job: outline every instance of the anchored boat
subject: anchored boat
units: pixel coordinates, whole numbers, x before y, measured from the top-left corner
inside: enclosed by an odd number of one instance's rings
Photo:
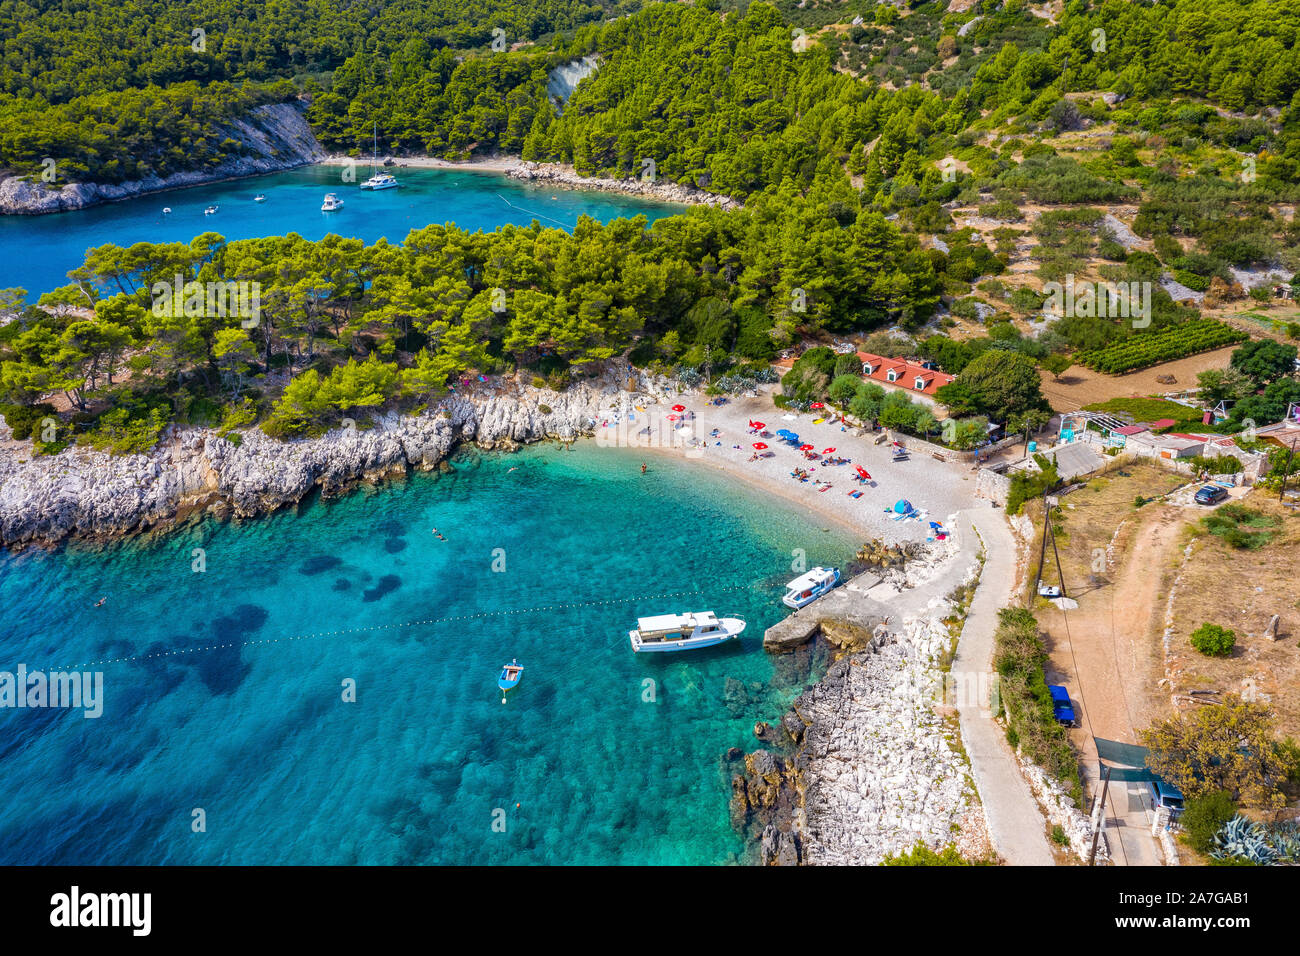
[[[719,618],[711,611],[661,615],[638,619],[636,628],[629,632],[629,639],[634,652],[670,652],[708,647],[739,638],[746,625],[744,620],[734,617]]]
[[[805,606],[831,590],[840,582],[840,571],[836,568],[816,567],[787,583],[787,591],[783,598],[783,604],[796,610]]]
[[[322,212],[334,211],[343,207],[344,203],[343,200],[339,199],[335,193],[327,193],[321,208]]]
[[[503,667],[498,680],[498,686],[504,694],[517,687],[521,679],[524,668],[517,664],[517,659],[513,659],[511,664],[505,665]]]
[[[378,163],[377,158],[377,122],[374,126],[374,151],[372,155],[372,176],[360,185],[361,189],[379,190],[398,187],[399,183],[394,176],[387,172],[381,173],[376,171]]]

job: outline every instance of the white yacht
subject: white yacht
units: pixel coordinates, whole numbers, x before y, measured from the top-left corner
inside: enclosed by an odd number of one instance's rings
[[[836,568],[816,567],[787,583],[787,591],[783,598],[783,604],[796,610],[805,606],[835,587],[840,582],[840,571]]]
[[[381,173],[376,171],[378,165],[377,160],[377,122],[374,127],[374,143],[372,157],[372,176],[360,185],[361,189],[379,190],[397,187],[399,183],[394,176],[386,172]]]
[[[327,193],[321,208],[322,212],[327,212],[334,211],[343,207],[344,203],[335,193]]]
[[[378,190],[397,187],[399,184],[394,176],[386,172],[372,175],[370,178],[361,184],[360,188],[365,189]]]
[[[638,619],[636,628],[628,633],[633,652],[670,652],[709,647],[739,638],[746,626],[745,620],[733,617],[719,618],[711,611],[661,615]]]

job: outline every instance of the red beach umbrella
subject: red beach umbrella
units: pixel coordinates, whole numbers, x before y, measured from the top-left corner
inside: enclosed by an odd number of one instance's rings
[[[678,421],[679,416],[673,414],[667,416],[667,420],[672,421]]]
[[[810,444],[805,444],[799,447],[801,451],[809,451],[813,450],[814,446]]]
[[[752,421],[748,424],[753,428],[761,430],[766,427],[765,423]]]
[[[681,412],[685,411],[685,406],[678,404],[671,407],[674,412]]]
[[[752,447],[758,450],[765,450],[768,448],[767,444],[760,442],[756,443],[753,443]]]
[[[836,451],[836,447],[830,447],[823,450],[821,454],[830,454]]]
[[[823,403],[819,402],[815,402],[811,404],[810,408],[815,409],[820,409],[825,407]]]

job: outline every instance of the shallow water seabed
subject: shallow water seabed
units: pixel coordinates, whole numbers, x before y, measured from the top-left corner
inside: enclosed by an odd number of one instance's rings
[[[859,542],[696,464],[655,460],[643,476],[634,452],[579,446],[538,445],[513,454],[461,452],[450,475],[428,474],[239,524],[205,520],[165,534],[105,545],[0,555],[0,599],[5,607],[0,670],[74,668],[103,671],[104,716],[86,720],[78,710],[0,710],[0,862],[77,864],[232,863],[722,863],[742,860],[745,846],[728,822],[728,747],[753,748],[753,722],[779,715],[811,678],[807,671],[761,651],[762,631],[786,613],[779,600],[797,549],[809,564],[846,562]],[[691,654],[633,655],[625,635],[636,616],[706,608],[743,615],[750,624],[743,643]],[[496,674],[513,657],[526,667],[522,682],[502,706]],[[206,832],[193,832],[194,810],[204,810]],[[355,681],[355,703],[344,702],[346,681]]]

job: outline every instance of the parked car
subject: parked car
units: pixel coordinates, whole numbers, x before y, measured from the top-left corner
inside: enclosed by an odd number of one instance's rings
[[[1051,696],[1053,712],[1057,721],[1067,726],[1074,726],[1077,718],[1066,687],[1061,685],[1049,685],[1048,689]]]
[[[1197,491],[1194,497],[1195,502],[1202,505],[1213,505],[1225,500],[1228,496],[1227,490],[1217,485],[1205,485]]]
[[[1177,788],[1157,777],[1156,777],[1148,782],[1148,787],[1153,803],[1154,808],[1158,809],[1162,807],[1169,809],[1174,817],[1180,816],[1184,808],[1184,796]]]
[[[1039,596],[1050,599],[1053,599],[1062,597],[1062,592],[1059,586],[1040,583],[1038,587],[1038,592]]]

